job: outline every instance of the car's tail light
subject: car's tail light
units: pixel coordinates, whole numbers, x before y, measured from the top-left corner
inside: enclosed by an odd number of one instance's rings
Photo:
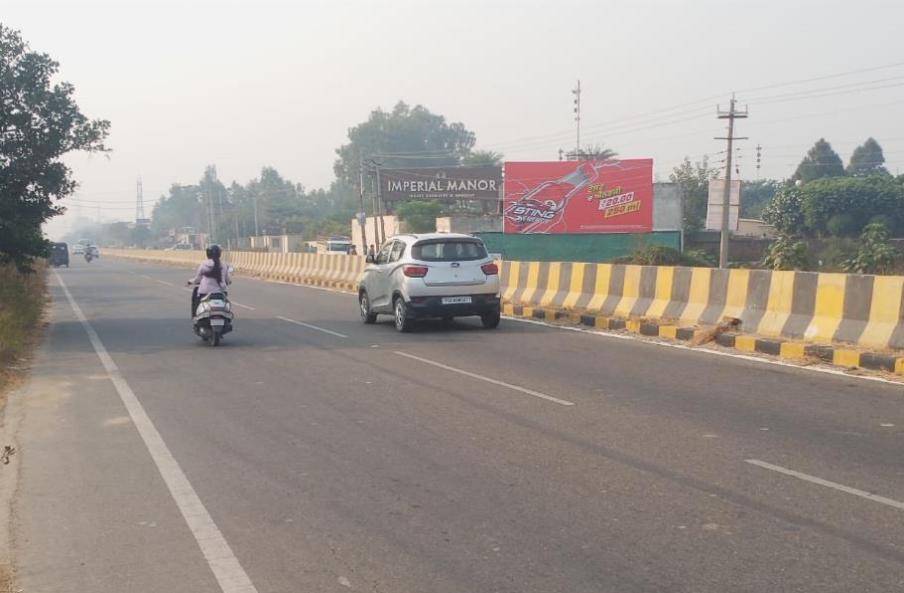
[[[487,276],[494,275],[498,275],[499,270],[497,264],[493,263],[489,263],[481,266],[481,268]]]
[[[428,272],[428,267],[424,266],[419,266],[409,265],[403,267],[403,272],[406,277],[417,278],[422,278],[426,276]]]

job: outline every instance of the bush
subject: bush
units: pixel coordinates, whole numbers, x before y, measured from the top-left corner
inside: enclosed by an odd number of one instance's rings
[[[805,270],[810,268],[810,260],[806,243],[791,235],[781,235],[770,247],[765,256],[763,263],[763,267],[773,270]]]
[[[857,225],[857,221],[853,215],[846,213],[833,215],[828,221],[826,225],[828,232],[835,237],[845,237],[858,235],[861,229]]]
[[[10,363],[25,353],[41,317],[44,304],[45,279],[42,266],[36,262],[37,271],[30,273],[19,272],[13,264],[0,264],[0,389],[5,381],[2,371]]]
[[[636,249],[631,255],[615,259],[613,263],[655,266],[681,266],[704,267],[713,267],[715,264],[707,253],[703,251],[690,251],[683,253],[671,247],[654,245]]]
[[[832,272],[843,271],[845,262],[851,258],[856,251],[858,242],[856,238],[834,237],[824,241],[819,247],[817,253],[814,253],[813,257],[818,260],[817,263],[819,270]]]
[[[846,261],[843,266],[844,271],[852,273],[873,274],[890,274],[901,256],[890,243],[888,228],[881,223],[872,223],[866,226],[860,238],[859,247],[855,256]]]

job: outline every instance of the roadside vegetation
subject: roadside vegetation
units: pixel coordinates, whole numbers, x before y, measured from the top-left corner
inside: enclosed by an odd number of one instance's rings
[[[820,138],[804,156],[793,175],[787,180],[762,180],[742,183],[741,218],[759,218],[774,227],[778,234],[769,247],[761,261],[747,266],[778,270],[792,270],[878,274],[902,274],[904,268],[904,175],[894,177],[886,168],[882,148],[875,139],[869,138],[854,150],[846,167],[827,139]],[[709,180],[718,176],[721,171],[704,160],[694,163],[687,159],[671,174],[671,180],[679,185],[684,195],[684,229],[691,233],[701,230],[704,224]]]
[[[45,275],[42,263],[36,263],[34,272],[21,272],[10,264],[0,265],[0,402],[5,388],[17,373],[20,361],[27,356],[38,332],[45,301]]]

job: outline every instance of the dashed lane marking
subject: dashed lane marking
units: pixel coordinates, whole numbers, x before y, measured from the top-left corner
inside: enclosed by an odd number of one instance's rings
[[[342,338],[348,338],[347,335],[324,328],[311,324],[295,320],[282,316],[278,316],[277,318],[284,321],[303,327],[314,330],[319,331],[331,335]]]
[[[394,354],[414,360],[446,370],[513,390],[561,405],[566,406],[574,406],[574,402],[561,399],[536,391],[468,371],[449,366],[438,362],[399,351],[394,351]]]
[[[750,464],[819,485],[830,488],[856,496],[900,510],[904,510],[904,502],[902,502],[830,481],[814,476],[755,459],[747,459],[745,462]]]

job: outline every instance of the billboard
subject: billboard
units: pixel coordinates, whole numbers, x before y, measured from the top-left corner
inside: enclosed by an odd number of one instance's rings
[[[521,234],[542,233],[619,233],[652,231],[653,207],[652,159],[630,159],[624,160],[589,161],[505,162],[504,232]]]
[[[709,183],[706,222],[705,226],[706,230],[722,230],[722,214],[724,202],[725,179],[711,179]],[[729,230],[737,232],[740,204],[741,184],[740,180],[732,180],[729,197]]]
[[[440,167],[397,169],[380,169],[380,183],[384,201],[446,199],[450,200],[463,199],[475,199],[498,200],[500,188],[502,187],[500,166],[476,166],[472,167]]]

